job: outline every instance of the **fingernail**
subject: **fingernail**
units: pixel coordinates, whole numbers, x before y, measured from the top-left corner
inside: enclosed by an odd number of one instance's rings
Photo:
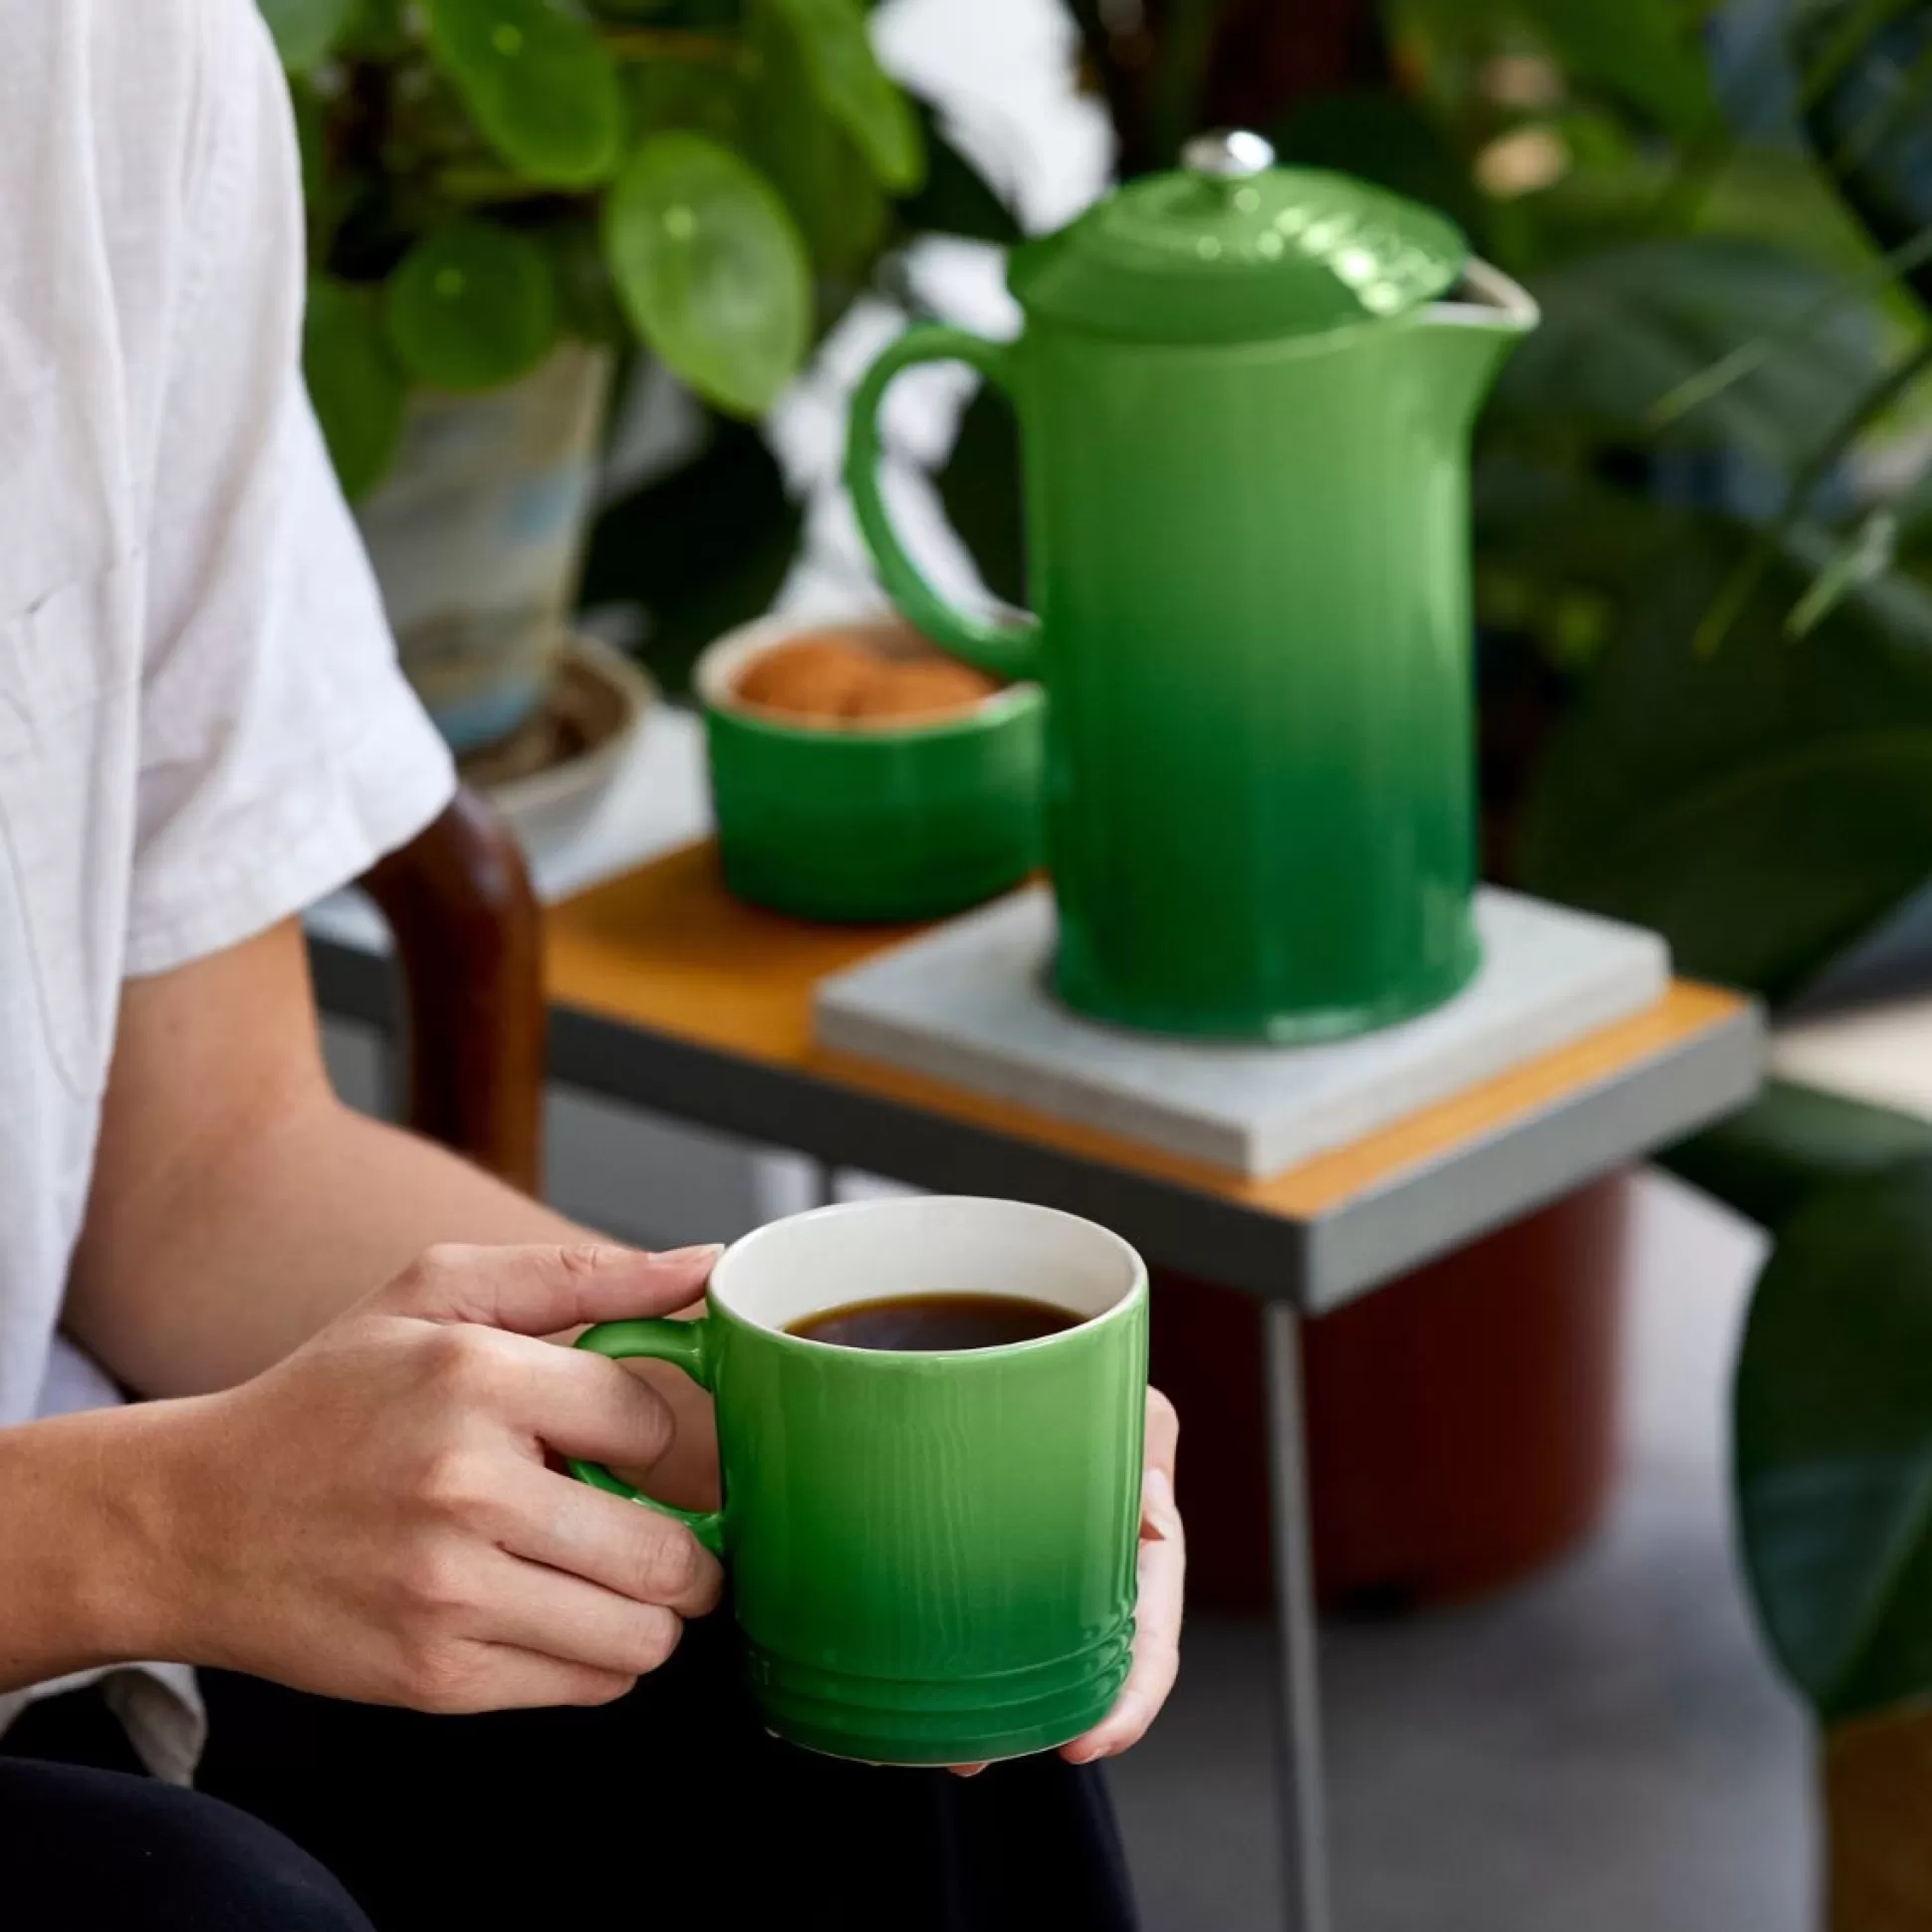
[[[653,1258],[660,1263],[683,1265],[714,1261],[725,1252],[724,1244],[713,1243],[686,1247],[674,1250],[658,1252]]]
[[[1143,1475],[1143,1498],[1151,1500],[1156,1507],[1170,1511],[1176,1507],[1171,1479],[1161,1468],[1150,1468]]]

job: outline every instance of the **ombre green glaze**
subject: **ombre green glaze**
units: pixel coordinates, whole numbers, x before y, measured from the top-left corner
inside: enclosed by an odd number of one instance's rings
[[[1236,134],[1191,152],[1192,170],[1133,182],[1060,232],[1016,249],[1008,277],[1027,319],[1019,341],[997,346],[948,328],[914,328],[878,361],[856,394],[846,476],[864,535],[900,609],[941,646],[1002,675],[1039,677],[1048,688],[1047,847],[1061,914],[1056,986],[1070,1004],[1096,1017],[1161,1031],[1291,1042],[1338,1037],[1398,1020],[1448,998],[1474,971],[1475,795],[1468,507],[1469,430],[1499,365],[1537,317],[1529,297],[1468,255],[1456,229],[1435,213],[1345,176],[1266,167],[1266,144]],[[1009,391],[1021,423],[1034,623],[966,617],[938,600],[897,542],[878,487],[876,411],[888,382],[908,364],[964,361]]]
[[[1140,1272],[1116,1307],[1082,1326],[1033,1342],[971,1352],[914,1354],[846,1348],[787,1335],[711,1300],[702,1321],[608,1323],[578,1342],[609,1355],[672,1359],[716,1395],[725,1509],[698,1517],[653,1502],[595,1464],[572,1463],[583,1479],[680,1518],[729,1566],[736,1614],[748,1640],[750,1683],[772,1730],[808,1749],[878,1764],[973,1764],[1056,1748],[1103,1718],[1124,1681],[1132,1633],[1146,1386],[1147,1287]]]
[[[933,919],[970,908],[1016,884],[1041,863],[1045,701],[1036,683],[1015,684],[958,717],[837,728],[755,713],[731,700],[730,675],[760,650],[800,634],[787,619],[768,619],[719,640],[701,660],[694,680],[704,705],[714,812],[725,880],[738,896],[790,915],[835,923]]]

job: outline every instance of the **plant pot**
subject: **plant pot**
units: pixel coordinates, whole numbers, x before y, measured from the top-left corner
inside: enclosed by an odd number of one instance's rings
[[[1597,1183],[1308,1325],[1304,1348],[1317,1588],[1328,1607],[1386,1610],[1450,1601],[1497,1587],[1563,1555],[1589,1532],[1604,1505],[1614,1461],[1620,1320],[1626,1290],[1627,1177]],[[1259,1306],[1235,1292],[1156,1271],[1152,1310],[1153,1373],[1183,1418],[1178,1494],[1190,1528],[1190,1599],[1204,1607],[1256,1611],[1272,1600]]]
[[[565,853],[590,832],[634,753],[656,694],[651,680],[632,660],[592,636],[566,633],[559,654],[555,678],[540,707],[518,731],[459,761],[463,782],[482,794],[510,825],[528,857]]]
[[[449,745],[461,753],[506,737],[531,718],[551,682],[574,601],[585,535],[595,495],[600,443],[612,364],[608,352],[569,344],[526,378],[501,390],[469,396],[419,390],[413,397],[394,469],[359,508],[359,522],[376,573],[405,673]]]

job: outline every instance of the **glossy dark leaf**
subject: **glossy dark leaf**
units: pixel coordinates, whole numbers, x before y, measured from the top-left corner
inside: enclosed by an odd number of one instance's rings
[[[1932,1121],[1794,1083],[1773,1080],[1751,1106],[1667,1151],[1659,1158],[1672,1172],[1764,1226],[1774,1230],[1832,1187],[1852,1179],[1885,1172],[1910,1160],[1932,1161]]]
[[[1723,446],[1784,472],[1797,468],[1882,373],[1886,357],[1875,296],[1790,249],[1737,238],[1707,236],[1657,240],[1595,253],[1532,283],[1545,317],[1503,372],[1487,421],[1487,434],[1543,445],[1576,433],[1676,448]],[[1781,329],[1794,332],[1790,348],[1771,356],[1697,409],[1665,420],[1658,404],[1733,351]]]
[[[402,430],[407,380],[390,350],[383,330],[379,292],[317,276],[310,285],[304,332],[304,364],[308,388],[344,493],[355,500],[378,482],[393,460]]]
[[[421,381],[452,391],[484,390],[506,384],[535,367],[555,345],[559,330],[557,289],[549,260],[540,244],[491,222],[466,219],[434,231],[413,247],[390,279],[386,310],[390,340],[403,365]]]
[[[1796,11],[1795,39],[1808,76],[1806,119],[1815,154],[1880,249],[1889,252],[1932,225],[1932,10],[1917,4],[1876,9],[1866,0],[1812,0]],[[1921,263],[1906,278],[1922,302],[1932,304],[1932,267]]]
[[[674,132],[647,137],[627,162],[607,199],[604,243],[618,296],[637,334],[698,393],[739,415],[754,416],[766,411],[798,372],[810,345],[812,310],[810,265],[800,233],[773,185],[742,155],[701,134]]]
[[[529,181],[561,187],[583,187],[606,178],[619,159],[624,129],[623,106],[615,65],[591,26],[552,0],[426,0],[432,50],[485,136]]]
[[[1745,1564],[1764,1627],[1787,1672],[1828,1723],[1932,1692],[1932,1162],[1914,1161],[1822,1192],[1785,1225],[1754,1297],[1739,1363],[1735,1403],[1735,1467]]]
[[[351,15],[356,0],[258,0],[284,65],[296,73],[309,68],[329,52]]]
[[[755,427],[715,418],[712,437],[697,460],[609,505],[594,529],[585,567],[582,596],[585,606],[621,605],[640,609],[646,623],[642,657],[661,685],[675,696],[686,690],[692,661],[709,641],[770,608],[797,551],[803,513],[787,494],[778,464]]]
[[[881,69],[872,51],[865,9],[855,0],[769,0],[789,20],[804,58],[805,71],[816,99],[853,140],[882,187],[897,195],[916,189],[924,172],[924,154],[918,125],[908,99]]]
[[[1685,516],[1661,525],[1648,576],[1631,582],[1575,704],[1544,755],[1521,829],[1521,875],[1528,888],[1662,930],[1683,970],[1782,996],[1795,992],[1932,873],[1932,596],[1899,577],[1853,592],[1802,639],[1786,635],[1786,619],[1813,573],[1819,554],[1777,556],[1721,650],[1700,657],[1690,643],[1717,588],[1732,576],[1748,532]]]

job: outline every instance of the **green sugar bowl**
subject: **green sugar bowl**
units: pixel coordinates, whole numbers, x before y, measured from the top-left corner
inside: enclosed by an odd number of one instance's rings
[[[928,717],[806,718],[747,702],[739,687],[758,660],[782,647],[823,638],[856,642],[888,657],[920,657],[932,647],[900,618],[817,624],[774,616],[735,630],[708,646],[694,670],[694,685],[705,714],[715,818],[726,883],[741,898],[793,916],[843,924],[930,919],[967,909],[1013,886],[1039,865],[1041,855],[1045,697],[1038,683],[1010,683],[966,708]]]

